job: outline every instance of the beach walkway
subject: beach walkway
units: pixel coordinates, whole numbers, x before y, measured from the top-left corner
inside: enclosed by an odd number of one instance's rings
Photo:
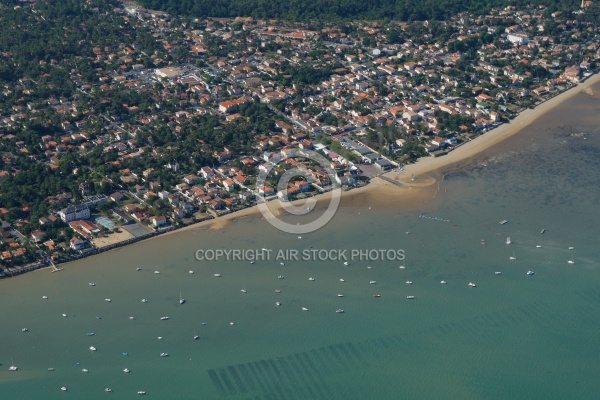
[[[399,181],[393,179],[385,175],[381,175],[377,177],[379,178],[386,181],[391,183],[397,186],[405,188],[408,187],[407,185]]]

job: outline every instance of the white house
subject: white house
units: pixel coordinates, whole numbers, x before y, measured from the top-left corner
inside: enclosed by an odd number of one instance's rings
[[[153,226],[158,227],[164,226],[167,224],[167,220],[165,216],[156,216],[151,218],[151,223],[152,221]]]
[[[90,216],[90,208],[86,205],[78,205],[76,206],[70,206],[64,209],[60,210],[58,214],[64,222],[70,222],[75,220],[84,219],[88,219]]]
[[[74,250],[80,250],[84,248],[85,244],[85,242],[81,239],[77,237],[73,237],[70,241],[70,247]]]

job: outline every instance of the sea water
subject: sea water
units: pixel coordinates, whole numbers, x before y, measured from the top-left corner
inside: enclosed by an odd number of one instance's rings
[[[259,217],[246,217],[218,230],[201,229],[169,235],[69,264],[62,272],[39,271],[0,282],[0,398],[30,399],[97,398],[132,398],[141,389],[154,399],[362,399],[366,398],[465,399],[595,398],[600,388],[595,372],[599,355],[600,257],[596,238],[600,222],[599,99],[582,93],[519,135],[474,160],[470,168],[446,174],[434,199],[410,208],[344,205],[326,227],[301,237],[281,233]],[[320,249],[342,251],[381,249],[402,250],[405,259],[363,260],[302,259],[302,252]],[[272,249],[269,261],[197,261],[197,249]],[[299,258],[275,259],[278,250],[298,250]],[[20,367],[18,372],[7,371],[12,364]]]

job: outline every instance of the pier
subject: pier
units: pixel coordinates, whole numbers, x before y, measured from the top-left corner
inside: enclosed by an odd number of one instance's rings
[[[379,178],[395,185],[401,187],[406,188],[407,186],[403,183],[388,177],[384,175],[380,175]]]

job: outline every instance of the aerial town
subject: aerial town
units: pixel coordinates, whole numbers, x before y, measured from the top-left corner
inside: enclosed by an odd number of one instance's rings
[[[15,51],[0,45],[2,62],[16,66],[21,75],[11,77],[0,68],[0,158],[0,278],[92,254],[255,205],[259,196],[286,201],[305,198],[340,186],[346,190],[368,184],[369,179],[426,157],[439,157],[566,90],[599,71],[600,43],[597,25],[583,18],[590,1],[571,14],[547,11],[543,6],[497,8],[487,15],[461,14],[447,21],[399,22],[296,23],[248,18],[197,20],[144,9],[135,4],[86,2],[82,11],[89,23],[73,20],[73,26],[58,26],[78,44],[60,58],[40,57],[26,69]],[[37,28],[62,17],[38,6],[38,1],[20,1],[18,6],[1,6],[0,14]],[[327,158],[336,175],[334,181],[324,167],[289,156],[296,149],[317,151]],[[276,190],[276,174],[300,165],[307,172],[282,190]],[[257,177],[261,171],[272,171],[272,181],[258,186]],[[111,26],[118,26],[122,31],[112,35]]]

